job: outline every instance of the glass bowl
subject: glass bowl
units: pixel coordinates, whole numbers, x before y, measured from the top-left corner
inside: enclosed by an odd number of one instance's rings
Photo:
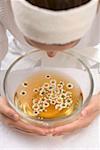
[[[32,51],[20,57],[10,66],[5,75],[3,86],[4,93],[7,98],[8,102],[13,109],[21,116],[22,120],[30,124],[31,124],[42,127],[43,126],[44,127],[48,126],[49,127],[59,126],[72,122],[78,118],[82,109],[87,106],[88,103],[90,102],[94,87],[94,84],[91,72],[90,71],[86,64],[77,56],[76,56],[70,52],[60,52],[55,56],[53,58],[49,58],[45,52],[38,50],[36,51]],[[16,90],[21,83],[27,78],[34,73],[37,68],[45,69],[46,68],[50,68],[54,70],[58,70],[60,71],[67,72],[67,75],[71,77],[77,82],[80,87],[82,91],[83,97],[83,101],[77,111],[76,111],[71,115],[64,117],[57,118],[51,119],[47,119],[41,120],[34,118],[32,118],[28,115],[24,113],[17,107],[16,106],[14,102],[14,98]]]

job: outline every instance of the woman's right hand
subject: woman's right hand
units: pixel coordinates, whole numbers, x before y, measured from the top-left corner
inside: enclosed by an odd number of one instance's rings
[[[3,117],[2,118],[3,123],[9,126],[9,127],[17,129],[28,133],[41,135],[42,136],[46,136],[48,133],[49,132],[47,128],[42,128],[38,127],[25,123],[21,120],[19,115],[11,108],[7,102],[6,98],[1,98],[0,101],[0,113]]]

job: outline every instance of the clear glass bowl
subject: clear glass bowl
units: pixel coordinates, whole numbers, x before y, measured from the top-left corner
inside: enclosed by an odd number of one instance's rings
[[[77,56],[76,56],[70,52],[59,52],[55,57],[51,58],[49,58],[45,52],[37,50],[38,51],[32,51],[24,55],[19,58],[11,65],[7,71],[5,76],[3,85],[4,91],[4,93],[7,98],[8,102],[13,109],[21,115],[22,120],[28,122],[29,124],[33,124],[39,126],[47,126],[51,127],[54,126],[58,126],[66,124],[75,120],[80,114],[80,113],[85,106],[90,102],[94,87],[94,85],[92,75],[89,69],[85,63]],[[68,75],[75,79],[81,88],[83,95],[83,103],[81,107],[72,115],[68,117],[59,118],[57,119],[43,120],[33,119],[29,116],[25,114],[16,107],[14,103],[14,97],[17,87],[28,77],[33,74],[33,73],[37,67],[43,68],[51,68],[55,69],[66,70]]]

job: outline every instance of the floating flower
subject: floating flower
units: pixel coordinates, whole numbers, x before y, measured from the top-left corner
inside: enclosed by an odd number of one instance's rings
[[[65,102],[68,106],[72,106],[71,105],[73,102],[74,101],[70,98],[68,99],[66,99]]]
[[[21,91],[20,94],[22,96],[26,96],[27,94],[27,92],[25,91]]]
[[[57,93],[52,92],[49,97],[49,98],[53,100],[58,98],[59,97],[55,94]]]
[[[49,83],[44,83],[43,87],[45,88],[49,88]]]
[[[64,109],[68,106],[67,105],[66,103],[61,103],[61,108]]]
[[[66,93],[66,97],[72,97],[72,92],[71,91],[67,91]]]
[[[32,107],[33,110],[39,110],[39,105],[38,104],[34,104]]]
[[[51,84],[48,89],[49,91],[53,91],[54,89],[54,88]]]
[[[66,94],[66,92],[63,88],[62,93],[65,94]]]
[[[40,105],[39,110],[41,112],[43,112],[45,109],[46,108],[42,106],[44,105]]]
[[[46,101],[46,98],[42,98],[41,97],[40,102],[44,102],[43,103]]]
[[[48,108],[50,104],[48,102],[44,102],[46,103],[43,103],[43,107],[47,108],[47,106]]]
[[[66,94],[60,94],[60,99],[65,99],[66,98]]]
[[[64,82],[62,81],[61,81],[58,83],[64,86]]]
[[[41,90],[39,94],[40,96],[44,96],[45,92],[45,90]]]
[[[39,114],[39,111],[37,110],[38,111],[33,111],[33,115],[36,116],[40,115]]]
[[[50,84],[53,85],[51,84],[56,85],[56,80],[52,79],[54,80],[50,80]]]
[[[74,85],[71,83],[67,83],[67,86],[66,84],[67,89],[70,89],[68,90],[73,89]]]
[[[73,102],[71,98],[66,100],[68,101],[67,102],[70,104],[74,103]]]
[[[26,83],[25,81],[22,85],[25,87],[29,86],[28,85],[27,81]]]
[[[45,78],[50,79],[52,77],[50,75],[46,75]]]
[[[60,89],[64,88],[63,87],[63,85],[59,84],[57,84],[57,87]]]
[[[38,93],[39,92],[38,88],[34,88],[33,91],[33,92]]]
[[[61,92],[57,87],[56,92],[56,93],[58,96]]]
[[[51,105],[55,105],[56,104],[56,100],[51,100],[50,103]]]
[[[57,99],[56,102],[58,104],[62,103],[62,100],[61,99]]]
[[[69,104],[67,104],[67,108],[68,108],[72,105]]]
[[[32,100],[33,104],[40,102],[38,101],[40,100],[36,99],[33,98]]]
[[[56,104],[55,107],[55,109],[61,110],[61,108],[60,104]]]

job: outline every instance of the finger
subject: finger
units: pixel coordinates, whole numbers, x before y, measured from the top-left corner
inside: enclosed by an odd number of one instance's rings
[[[45,136],[46,134],[47,136],[47,129],[43,129],[32,125],[28,125],[24,124],[21,122],[17,125],[15,125],[17,129],[19,129],[26,132],[27,130],[27,132],[36,134]]]
[[[11,127],[13,127],[23,131],[36,134],[41,135],[46,135],[48,133],[48,129],[44,128],[37,127],[32,125],[28,124],[25,123],[20,120],[21,121],[15,122],[13,121],[8,118],[4,118],[3,122],[7,125]]]
[[[29,131],[25,131],[27,130],[20,129],[16,127],[15,129],[15,127],[11,128],[15,131],[19,132],[23,134],[31,135],[35,135],[44,136],[48,136],[46,134],[42,134],[36,133]]]
[[[73,133],[68,132],[70,133],[64,132],[61,132],[57,133],[51,136],[62,136],[67,135],[71,135]]]
[[[76,132],[76,131],[82,129],[80,128],[84,128],[88,126],[89,126],[90,123],[94,120],[98,113],[96,111],[95,113],[90,116],[89,116],[86,118],[80,117],[80,119],[76,121],[74,121],[74,122],[67,125],[58,127],[52,130],[53,132],[53,136],[55,136],[65,134],[67,133],[68,134]]]
[[[95,113],[97,110],[99,114],[100,108],[100,96],[98,95],[94,95],[96,96],[93,96],[89,105],[85,108],[84,109],[81,113],[81,115],[85,116],[90,115],[93,113]]]
[[[14,121],[18,121],[19,120],[19,116],[14,110],[10,108],[5,98],[1,98],[3,99],[0,99],[0,113],[3,114],[8,117],[14,120]]]
[[[55,129],[55,132],[53,128],[51,132],[52,133],[54,133],[54,135],[57,131],[56,131],[57,129],[60,134],[61,133],[66,130],[66,132],[71,132],[69,131],[74,132],[78,127],[79,125],[81,129],[82,125],[83,126],[87,125],[87,121],[91,120],[90,119],[90,117],[89,116],[95,113],[96,111],[97,113],[98,107],[98,102],[100,97],[97,95],[95,96],[93,96],[93,97],[90,104],[88,104],[90,105],[86,107],[81,114],[81,116],[79,120],[77,122],[77,120],[73,123],[69,125],[71,126],[66,125],[68,126],[58,127],[59,128]]]
[[[94,116],[97,116],[98,112],[99,100],[100,96],[96,95],[97,96],[93,96],[93,97],[90,104],[85,108],[81,114],[81,116],[78,121],[77,119],[74,123],[60,127],[54,129],[56,130],[53,129],[51,132],[52,132],[54,136],[55,135],[59,134],[58,135],[63,133],[64,132],[68,132],[66,133],[73,132],[78,129],[80,128],[84,128],[84,127],[88,126],[89,123],[93,121],[92,120],[96,117]]]
[[[34,130],[32,126],[32,129],[30,126],[26,127],[24,126],[20,126],[18,123],[18,125],[8,122],[10,123],[6,122],[7,126],[9,125],[7,124],[10,124],[9,127],[13,128],[21,132],[22,131],[24,133],[28,133],[35,134],[39,135],[46,136],[46,135],[47,134],[42,131],[39,130],[41,129],[35,129],[34,127]]]
[[[56,135],[57,137],[58,135],[65,135],[67,133],[67,134],[75,133],[75,132],[79,131],[80,129],[86,128],[87,126],[89,126],[89,124],[91,124],[91,123],[95,118],[97,116],[97,112],[88,119],[84,121],[84,119],[82,120],[80,119],[80,120],[78,120],[78,122],[75,122],[71,124],[69,126],[64,126],[61,130],[60,129],[57,129],[55,130],[54,136]],[[70,126],[70,127],[69,127]]]
[[[34,135],[34,133],[27,131],[22,130],[24,129],[15,128],[17,127],[12,127],[11,129],[17,132],[20,132],[21,134],[30,135]],[[38,134],[36,135],[43,136],[47,136],[45,135]]]

